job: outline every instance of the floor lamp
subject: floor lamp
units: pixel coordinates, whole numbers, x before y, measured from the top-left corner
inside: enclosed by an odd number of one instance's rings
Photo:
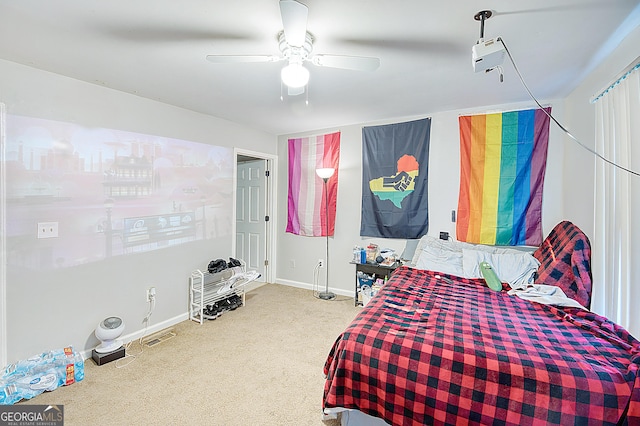
[[[328,198],[327,182],[330,177],[334,174],[335,170],[334,168],[320,168],[315,170],[319,177],[323,179],[324,183],[325,200],[326,226],[325,230],[326,232],[326,287],[324,292],[320,292],[318,295],[319,299],[329,300],[333,299],[337,296],[332,292],[330,292],[328,288],[329,270],[329,231]]]

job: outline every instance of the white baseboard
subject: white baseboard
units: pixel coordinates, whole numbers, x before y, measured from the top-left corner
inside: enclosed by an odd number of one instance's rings
[[[125,345],[130,342],[163,330],[184,321],[189,320],[189,311],[156,324],[152,324],[150,327],[133,332],[123,336],[121,339]],[[289,280],[283,279],[277,279],[275,284],[284,285],[310,290],[314,290],[313,285],[312,284]],[[245,291],[248,292],[267,284],[268,283],[255,281],[245,285]],[[342,289],[335,289],[330,287],[329,290],[339,295],[348,296],[353,297],[353,291],[350,291]],[[87,349],[81,352],[84,359],[86,360],[92,357],[92,349]]]
[[[125,345],[130,342],[141,338],[177,324],[184,321],[189,319],[189,312],[184,313],[156,324],[153,324],[145,329],[144,328],[129,334],[122,336],[121,340],[122,340]],[[82,352],[82,357],[86,360],[92,357],[92,349],[87,349]]]
[[[181,322],[189,320],[189,313],[187,310],[186,312],[161,322],[152,325],[145,329],[144,328],[128,334],[121,337],[121,339],[125,345],[130,342],[150,335],[175,325]],[[255,281],[248,283],[245,287],[245,291],[250,291],[260,287],[266,284],[265,282],[260,282]],[[91,349],[87,349],[82,352],[83,358],[86,360],[92,357],[92,347]]]
[[[277,285],[278,284],[310,290],[324,291],[325,287],[319,288],[321,289],[314,288],[313,284],[284,279],[279,278],[275,280]],[[340,289],[329,287],[329,291],[339,295],[345,296],[354,297],[354,290],[350,290]]]

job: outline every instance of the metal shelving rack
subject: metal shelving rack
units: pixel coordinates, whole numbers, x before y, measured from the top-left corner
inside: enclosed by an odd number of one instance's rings
[[[216,273],[210,273],[207,271],[196,270],[192,271],[189,281],[190,293],[190,319],[201,324],[204,322],[203,312],[207,305],[210,305],[223,300],[235,294],[241,297],[244,306],[245,300],[245,285],[261,276],[255,271],[247,272],[245,263],[241,261],[241,266],[232,267]]]

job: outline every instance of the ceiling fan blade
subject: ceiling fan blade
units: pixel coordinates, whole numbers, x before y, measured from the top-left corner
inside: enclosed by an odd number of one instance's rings
[[[282,60],[283,58],[278,56],[270,55],[207,55],[206,58],[209,61],[215,63],[241,63],[264,62],[276,62]]]
[[[294,0],[279,0],[280,8],[283,27],[286,41],[290,46],[301,47],[305,42],[308,12],[308,7],[305,5]]]
[[[315,65],[319,66],[364,71],[374,71],[380,67],[380,59],[372,57],[346,56],[340,55],[314,55],[310,60]]]

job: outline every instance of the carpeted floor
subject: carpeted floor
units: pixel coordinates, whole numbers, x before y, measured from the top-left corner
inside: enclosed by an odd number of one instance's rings
[[[337,421],[321,421],[321,403],[324,381],[322,371],[325,359],[335,339],[361,309],[353,306],[353,299],[342,296],[331,302],[316,299],[311,291],[285,286],[268,284],[246,294],[246,305],[202,325],[187,320],[175,326],[176,336],[152,347],[145,347],[141,355],[98,366],[89,358],[85,363],[85,379],[81,382],[45,393],[23,404],[64,404],[65,426],[82,425],[279,425],[339,425]],[[137,341],[128,348],[128,353],[138,353],[141,348]]]

